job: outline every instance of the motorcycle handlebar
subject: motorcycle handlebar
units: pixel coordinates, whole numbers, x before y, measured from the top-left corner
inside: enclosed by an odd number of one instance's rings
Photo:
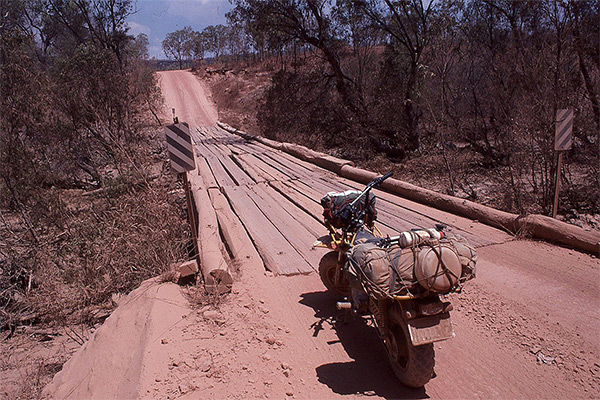
[[[372,187],[379,185],[384,181],[393,175],[393,171],[391,171],[386,174],[380,177],[375,179],[372,181],[373,185]]]
[[[356,204],[373,188],[379,185],[384,181],[393,175],[393,170],[384,175],[375,179],[368,183],[364,190],[349,204],[348,204],[337,213],[337,216],[341,216],[344,220],[350,220],[352,216],[354,216],[354,212]],[[357,221],[353,221],[352,225],[354,225]],[[361,219],[360,216],[355,216],[359,219]]]
[[[392,176],[393,175],[393,171],[391,171],[386,174],[380,177],[376,178],[370,182],[369,182],[365,188],[355,200],[351,203],[349,204],[350,208],[354,207],[362,198],[362,197],[367,193],[373,188],[381,184],[385,180]]]

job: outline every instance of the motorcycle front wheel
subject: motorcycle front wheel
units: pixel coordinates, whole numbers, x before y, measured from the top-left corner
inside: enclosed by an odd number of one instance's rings
[[[335,251],[330,251],[321,258],[319,265],[319,274],[322,281],[326,288],[337,296],[342,297],[346,297],[350,295],[350,289],[346,278],[342,275],[337,285],[335,283],[335,275],[337,270],[338,258],[338,253]]]
[[[384,336],[384,343],[393,372],[404,385],[411,387],[421,387],[430,381],[434,374],[435,356],[433,344],[427,344],[419,346],[413,346],[410,337],[406,323],[397,310],[390,310],[389,326],[387,332]]]

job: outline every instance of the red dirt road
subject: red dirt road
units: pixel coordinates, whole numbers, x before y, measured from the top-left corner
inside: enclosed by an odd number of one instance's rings
[[[354,184],[335,175],[265,147],[252,144],[214,128],[216,113],[206,96],[206,88],[188,72],[176,71],[159,74],[168,110],[174,106],[181,120],[199,128],[195,136],[197,156],[206,158],[206,172],[211,172],[216,186],[225,194],[264,262],[232,261],[237,268],[233,293],[218,303],[166,314],[161,330],[144,336],[149,338],[137,352],[151,354],[152,367],[143,365],[141,377],[132,384],[139,398],[360,398],[364,397],[457,399],[462,398],[547,398],[600,398],[600,278],[598,258],[538,241],[518,240],[494,228],[385,194],[380,193],[381,223],[386,230],[401,230],[441,220],[476,244],[479,257],[477,278],[469,283],[463,293],[449,296],[455,307],[452,315],[456,337],[436,345],[436,377],[422,389],[405,388],[394,378],[374,329],[363,321],[340,313],[316,274],[308,270],[302,275],[285,276],[264,271],[282,266],[270,264],[261,241],[270,228],[241,213],[240,191],[261,211],[270,210],[271,220],[290,223],[278,226],[290,247],[279,255],[288,260],[302,259],[311,267],[326,251],[307,249],[315,237],[310,235],[316,229],[313,203],[322,189],[337,190]],[[65,382],[60,390],[55,387],[45,394],[94,397],[94,389],[68,389]],[[236,185],[237,167],[252,180],[248,185]],[[123,373],[115,366],[114,379],[123,379]],[[93,346],[87,347],[88,358],[93,359]],[[119,332],[133,339],[135,331]],[[104,331],[103,338],[120,333]],[[123,311],[117,317],[126,321]],[[210,190],[205,178],[204,190]]]
[[[194,126],[214,126],[219,118],[216,109],[209,99],[209,91],[206,87],[199,84],[195,76],[186,71],[171,71],[159,73],[159,84],[161,88],[166,107],[165,112],[169,120],[172,116],[171,110],[175,107],[175,112],[181,121],[185,121]]]

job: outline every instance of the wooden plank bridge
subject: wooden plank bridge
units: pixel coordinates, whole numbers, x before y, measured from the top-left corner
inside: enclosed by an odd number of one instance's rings
[[[264,268],[278,275],[308,274],[316,270],[323,252],[314,250],[311,246],[317,237],[327,234],[322,222],[320,200],[326,192],[362,189],[363,185],[341,177],[329,171],[258,142],[247,140],[217,127],[194,128],[192,133],[198,169],[190,172],[192,183],[196,191],[203,191],[207,194],[193,193],[204,199],[210,199],[210,206],[215,210],[221,232],[237,232],[229,235],[231,241],[241,241],[252,247],[259,256]],[[512,239],[507,233],[488,227],[482,228],[477,222],[425,206],[379,190],[375,190],[378,200],[378,227],[385,234],[393,235],[412,228],[427,228],[439,223],[447,224],[455,234],[460,234],[476,247],[505,242]],[[240,243],[229,243],[225,240],[224,246],[230,249],[240,247]],[[239,228],[232,229],[232,224]],[[234,259],[241,256],[234,254]]]

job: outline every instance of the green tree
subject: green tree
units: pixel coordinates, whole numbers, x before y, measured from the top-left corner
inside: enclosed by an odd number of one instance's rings
[[[204,59],[205,54],[207,50],[207,39],[204,33],[193,31],[188,45],[192,60],[193,64],[199,63],[200,64]]]
[[[191,57],[191,48],[190,44],[194,36],[194,32],[191,27],[187,26],[182,29],[169,33],[168,33],[162,43],[163,50],[165,54],[169,59],[173,59],[179,63],[179,69],[183,69],[183,62]]]
[[[229,27],[222,25],[212,25],[205,28],[202,32],[202,34],[205,39],[206,51],[214,53],[216,59],[219,59],[225,52],[227,48],[228,39],[229,35]]]

